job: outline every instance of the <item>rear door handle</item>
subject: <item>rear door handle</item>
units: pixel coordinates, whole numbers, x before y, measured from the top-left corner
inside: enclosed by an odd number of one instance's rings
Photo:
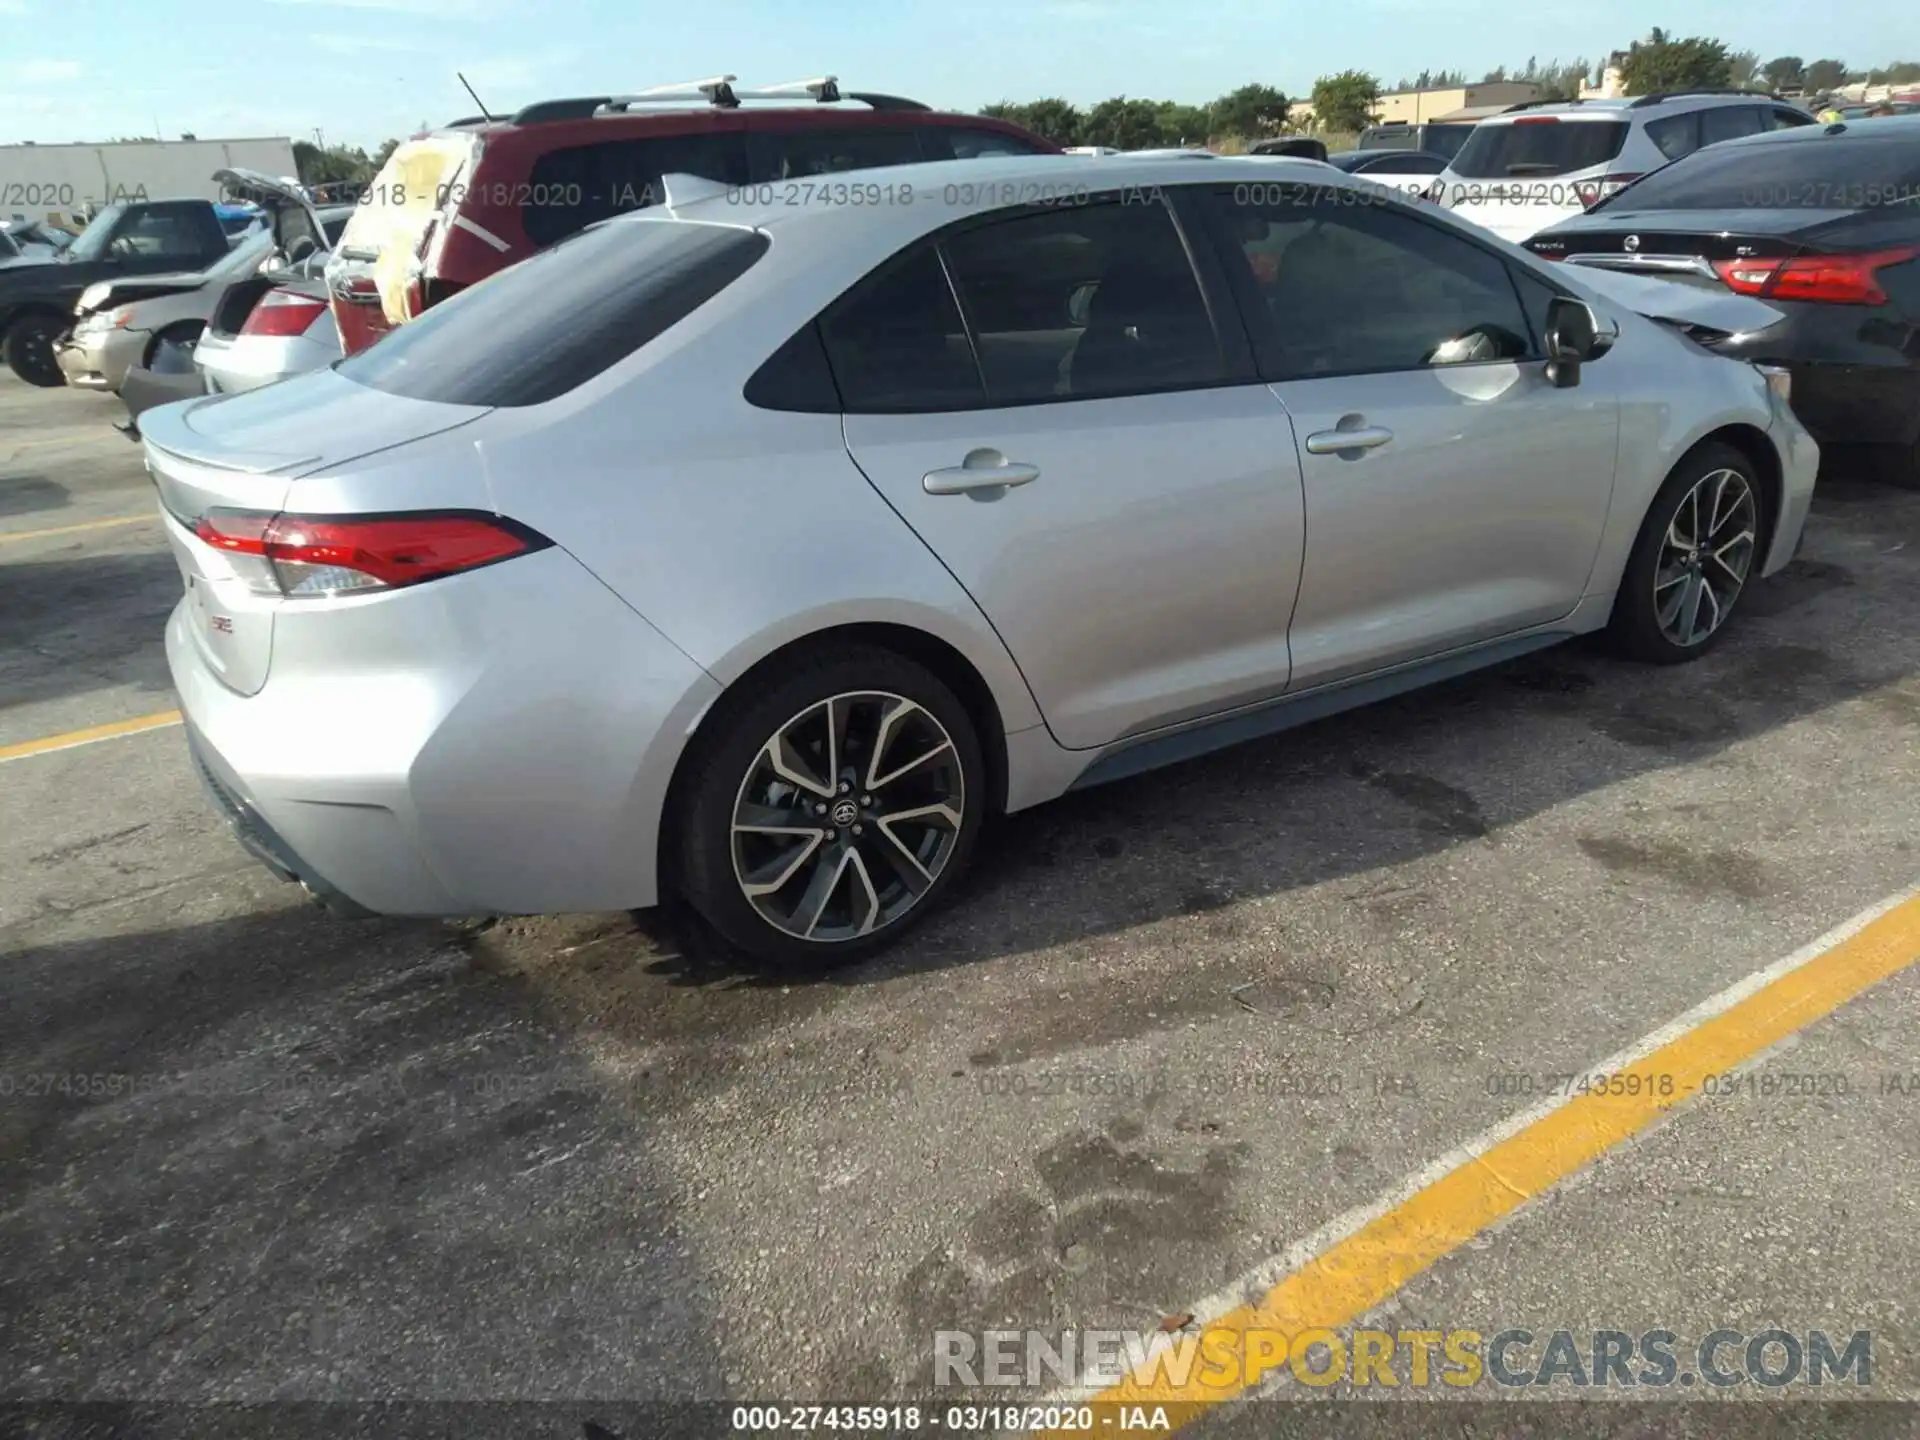
[[[1305,447],[1309,454],[1320,455],[1338,454],[1351,451],[1369,450],[1389,443],[1394,437],[1391,431],[1382,427],[1371,426],[1351,429],[1336,429],[1313,433],[1306,437]]]
[[[1034,465],[1008,461],[998,450],[982,448],[969,452],[961,466],[934,470],[923,476],[923,490],[930,495],[951,495],[1025,485],[1040,477],[1040,468]]]

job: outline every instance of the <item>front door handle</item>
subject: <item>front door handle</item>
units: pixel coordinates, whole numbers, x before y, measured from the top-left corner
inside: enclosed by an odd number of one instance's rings
[[[1305,445],[1308,453],[1316,455],[1340,454],[1344,452],[1374,449],[1389,443],[1394,437],[1390,430],[1376,425],[1351,429],[1336,429],[1313,433],[1306,438]]]
[[[1010,461],[998,451],[991,448],[981,448],[970,452],[961,466],[934,470],[923,476],[923,490],[930,495],[949,495],[1000,489],[1028,484],[1040,477],[1040,468],[1034,465]]]

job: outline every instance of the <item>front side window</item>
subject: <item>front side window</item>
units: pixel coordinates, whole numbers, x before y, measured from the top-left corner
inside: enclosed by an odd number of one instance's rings
[[[1537,354],[1506,262],[1462,237],[1393,207],[1238,204],[1233,192],[1221,190],[1208,198],[1229,247],[1228,260],[1251,313],[1264,376],[1271,380],[1415,370],[1451,365],[1525,359]]]
[[[208,232],[195,215],[181,208],[139,210],[115,233],[109,252],[122,257],[152,261],[195,262],[203,256]]]

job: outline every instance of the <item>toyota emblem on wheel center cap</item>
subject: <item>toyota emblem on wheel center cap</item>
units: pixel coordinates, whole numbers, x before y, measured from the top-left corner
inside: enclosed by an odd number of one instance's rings
[[[852,825],[858,819],[858,809],[853,801],[843,799],[834,805],[831,814],[831,819],[835,825],[843,827]]]

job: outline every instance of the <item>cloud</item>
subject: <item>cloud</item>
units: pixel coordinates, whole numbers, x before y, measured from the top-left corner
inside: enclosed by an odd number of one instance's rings
[[[12,67],[11,76],[18,83],[30,85],[66,81],[79,78],[83,69],[77,61],[42,58],[28,61]]]

